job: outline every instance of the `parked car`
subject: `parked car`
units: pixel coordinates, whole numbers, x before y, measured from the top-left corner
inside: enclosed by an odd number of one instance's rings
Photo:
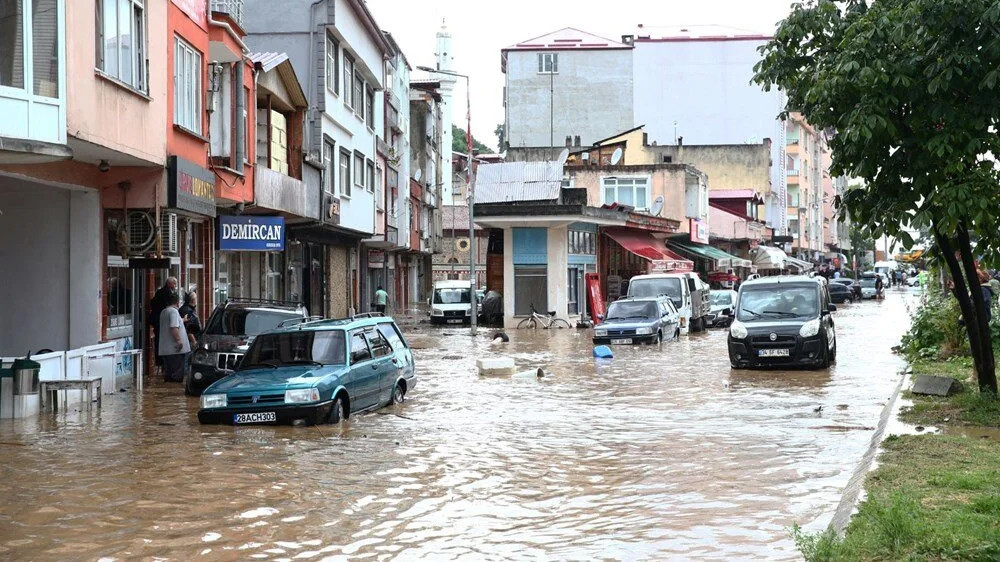
[[[433,292],[430,301],[430,318],[431,324],[462,324],[471,322],[471,294],[472,286],[469,281],[457,280],[443,280],[434,283]]]
[[[732,322],[738,293],[734,290],[727,290],[712,290],[710,295],[711,303],[711,307],[708,322],[710,326],[727,326]]]
[[[254,299],[230,299],[225,303],[216,307],[195,345],[191,355],[189,372],[185,376],[183,385],[186,395],[199,396],[205,388],[232,372],[255,336],[283,325],[300,323],[308,317],[305,308],[295,303]]]
[[[842,284],[846,286],[852,291],[855,300],[859,300],[862,298],[861,287],[859,283],[855,279],[846,277],[843,277],[835,279],[831,279],[831,282],[836,283]]]
[[[631,278],[628,288],[627,296],[631,298],[665,296],[670,299],[680,314],[680,332],[685,335],[690,331],[701,331],[705,329],[708,315],[710,311],[710,289],[695,273],[670,273],[639,275]]]
[[[835,361],[837,352],[835,328],[832,313],[837,307],[832,303],[822,278],[803,276],[782,276],[762,278],[745,282],[740,288],[735,321],[731,324],[727,343],[732,368],[767,368],[797,366],[825,368]]]
[[[351,415],[393,403],[401,403],[417,384],[413,356],[401,331],[390,317],[374,317],[314,321],[272,331],[256,337],[235,373],[212,384],[202,394],[198,420],[205,424],[337,423]]]
[[[854,298],[854,293],[847,285],[835,282],[830,282],[828,285],[828,289],[831,301],[836,304],[840,304],[846,302],[853,302]]]
[[[593,340],[594,344],[635,344],[642,343],[657,344],[666,339],[671,339],[679,335],[679,315],[670,298],[665,297],[642,297],[638,298],[627,298],[612,302],[600,325],[595,327]]]

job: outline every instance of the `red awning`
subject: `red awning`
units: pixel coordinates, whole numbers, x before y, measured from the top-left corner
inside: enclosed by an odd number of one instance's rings
[[[667,248],[662,240],[658,240],[645,231],[621,229],[607,229],[606,233],[622,247],[632,253],[647,260],[654,262],[686,262],[683,267],[677,269],[693,269],[693,262],[682,257]]]

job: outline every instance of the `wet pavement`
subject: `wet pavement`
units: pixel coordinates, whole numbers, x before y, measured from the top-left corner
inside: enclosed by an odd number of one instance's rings
[[[826,527],[856,464],[863,456],[883,408],[899,381],[903,361],[889,351],[909,324],[906,304],[914,295],[893,289],[885,301],[845,305],[836,313],[839,363],[827,371],[767,372],[730,371],[723,329],[653,347],[619,348],[615,360],[594,362],[588,331],[512,332],[510,344],[491,346],[487,330],[473,342],[465,330],[422,327],[406,331],[417,356],[421,382],[405,404],[354,418],[338,427],[201,427],[196,421],[197,399],[184,397],[178,386],[151,382],[140,397],[131,392],[105,397],[103,410],[50,414],[36,420],[0,421],[0,558],[11,559],[341,559],[665,559],[799,558],[788,530],[795,522],[811,530]],[[525,369],[542,366],[551,374],[543,379],[479,378],[474,370],[477,356],[510,355]]]

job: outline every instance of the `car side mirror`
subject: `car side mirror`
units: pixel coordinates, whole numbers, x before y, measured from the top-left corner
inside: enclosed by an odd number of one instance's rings
[[[834,304],[830,303],[829,305],[828,303],[827,311],[833,313],[831,312],[835,312],[837,310],[837,306]]]

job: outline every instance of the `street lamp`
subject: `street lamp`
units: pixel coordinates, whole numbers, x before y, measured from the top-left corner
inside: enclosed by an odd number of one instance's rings
[[[469,230],[470,244],[469,248],[470,274],[470,299],[471,304],[470,317],[471,335],[475,336],[477,331],[477,320],[478,308],[477,303],[476,260],[475,253],[477,245],[474,230],[474,182],[473,159],[473,145],[471,129],[471,90],[469,76],[452,71],[436,69],[428,66],[417,66],[417,70],[462,78],[466,80],[467,114],[467,122],[466,135],[468,158],[468,200]]]

